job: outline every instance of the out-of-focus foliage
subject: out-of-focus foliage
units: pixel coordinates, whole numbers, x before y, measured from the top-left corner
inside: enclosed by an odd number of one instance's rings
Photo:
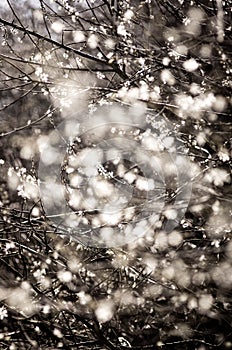
[[[0,349],[191,349],[232,348],[231,311],[232,264],[231,217],[231,145],[231,58],[231,14],[232,2],[228,0],[172,0],[160,1],[114,0],[43,0],[27,1],[5,0],[0,3],[1,48],[0,53],[0,298]],[[192,180],[192,196],[186,213],[173,231],[168,233],[163,230],[163,221],[173,214],[170,208],[160,219],[160,229],[129,245],[113,249],[87,247],[70,238],[50,221],[41,203],[38,188],[39,152],[50,132],[70,115],[94,113],[96,107],[112,103],[145,108],[153,113],[168,119],[178,131],[178,138],[191,162]]]

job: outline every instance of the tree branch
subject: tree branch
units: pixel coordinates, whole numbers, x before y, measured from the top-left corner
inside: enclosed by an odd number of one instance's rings
[[[116,62],[109,63],[109,61],[106,61],[94,56],[76,49],[69,47],[64,44],[35,32],[27,29],[12,22],[7,21],[1,18],[0,19],[0,23],[1,23],[6,26],[16,29],[26,34],[30,37],[31,36],[43,41],[45,41],[49,43],[65,50],[69,52],[71,52],[81,57],[94,61],[98,63],[107,65],[113,68],[116,73],[122,78],[124,79],[128,79],[128,76],[122,71],[121,70]]]

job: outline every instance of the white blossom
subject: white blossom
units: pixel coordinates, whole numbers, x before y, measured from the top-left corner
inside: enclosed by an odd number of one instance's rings
[[[133,11],[130,9],[128,9],[124,14],[124,19],[127,21],[131,20],[134,15]]]
[[[202,295],[201,295],[198,301],[200,311],[203,312],[204,312],[208,311],[211,307],[214,301],[213,297],[211,296],[213,295],[208,294],[204,294]]]
[[[0,320],[2,320],[8,316],[8,314],[7,309],[3,306],[1,307],[0,308]]]
[[[163,82],[164,83],[172,86],[173,85],[175,84],[175,79],[173,75],[169,69],[164,69],[163,71],[162,69],[161,75],[161,79]]]
[[[55,31],[53,32],[60,33],[61,33],[64,27],[63,23],[57,20],[58,21],[53,22],[51,26],[51,28]]]
[[[126,36],[127,34],[127,32],[124,24],[122,23],[120,23],[117,28],[117,33],[122,36]]]
[[[108,300],[103,300],[99,302],[98,302],[97,306],[95,310],[95,314],[97,318],[98,322],[103,323],[110,321],[112,319],[114,312],[114,305],[112,301]]]
[[[187,71],[192,72],[198,69],[199,65],[195,59],[194,58],[190,58],[190,59],[184,62],[183,65],[183,66]]]
[[[72,273],[69,271],[62,270],[58,272],[57,275],[58,279],[62,282],[66,283],[71,282],[72,278]]]
[[[91,34],[88,39],[87,42],[88,46],[92,49],[95,49],[97,47],[98,43],[98,38],[96,34]]]

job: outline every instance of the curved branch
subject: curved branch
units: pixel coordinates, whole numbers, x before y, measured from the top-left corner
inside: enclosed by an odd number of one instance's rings
[[[24,33],[28,35],[47,42],[58,47],[63,49],[69,52],[71,52],[81,57],[94,61],[98,63],[107,65],[113,68],[114,70],[121,78],[126,79],[129,77],[122,71],[121,70],[116,62],[111,63],[108,61],[100,59],[99,58],[82,51],[72,48],[68,46],[53,39],[44,36],[36,32],[27,29],[12,22],[7,21],[1,18],[0,19],[0,23],[1,23],[6,26],[8,26]]]

